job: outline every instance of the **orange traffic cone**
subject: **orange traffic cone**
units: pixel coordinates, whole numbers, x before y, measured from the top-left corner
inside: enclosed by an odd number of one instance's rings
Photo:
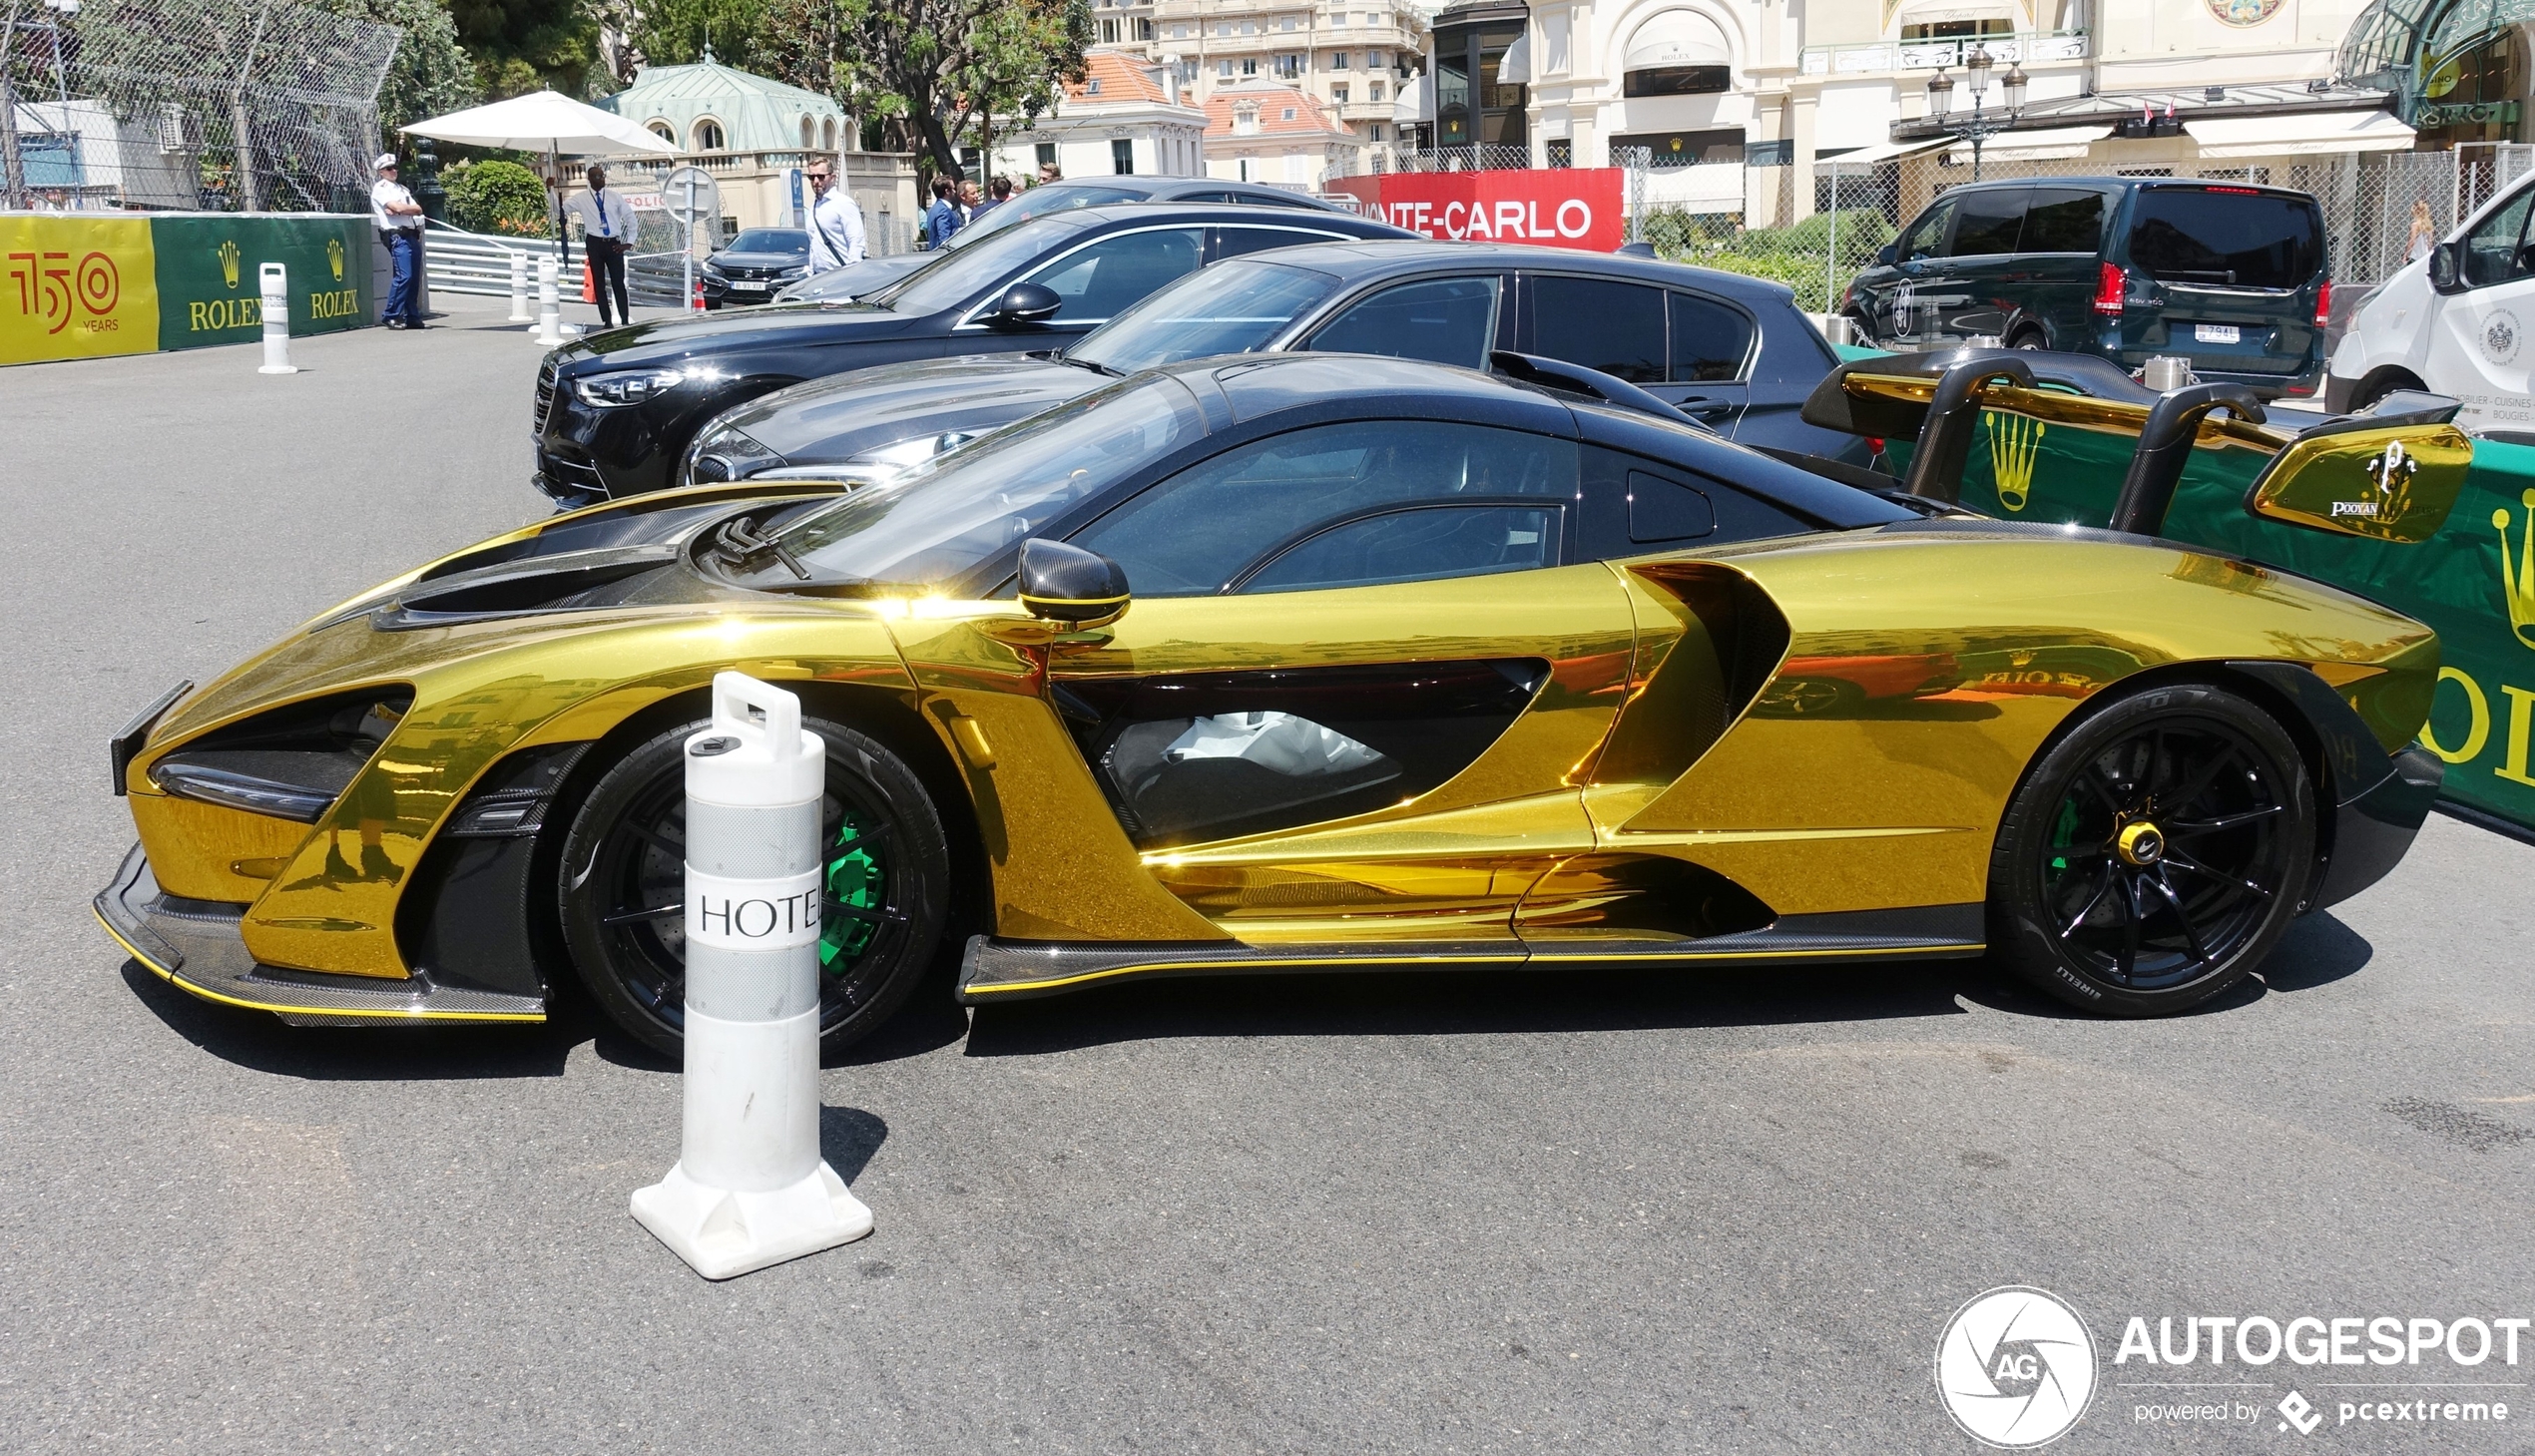
[[[692,311],[707,311],[707,304],[701,278],[694,284],[694,293],[691,302]]]
[[[596,304],[597,298],[592,265],[585,254],[582,271],[581,302]]]

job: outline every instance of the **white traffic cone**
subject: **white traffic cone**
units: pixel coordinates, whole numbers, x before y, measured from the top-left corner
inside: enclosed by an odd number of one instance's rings
[[[527,255],[515,250],[509,254],[511,311],[507,322],[526,323],[535,321],[529,306],[529,293]]]
[[[538,261],[539,313],[538,330],[534,337],[535,341],[546,347],[557,347],[565,341],[560,325],[560,308],[558,294],[558,262],[552,255],[541,255]]]
[[[264,374],[288,374],[298,372],[288,359],[289,317],[285,264],[265,261],[258,268],[262,325],[262,363],[257,372]]]
[[[728,1278],[862,1237],[873,1229],[872,1215],[819,1156],[818,1067],[823,741],[801,728],[798,698],[739,673],[723,672],[714,681],[712,726],[686,741],[686,953],[682,1158],[662,1182],[632,1195],[633,1216],[708,1279]]]

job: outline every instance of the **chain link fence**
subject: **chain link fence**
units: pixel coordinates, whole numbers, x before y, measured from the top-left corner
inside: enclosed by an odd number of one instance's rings
[[[1528,147],[1494,144],[1474,144],[1434,149],[1402,149],[1376,150],[1367,157],[1342,159],[1332,164],[1325,175],[1329,178],[1389,174],[1462,172],[1529,169],[1531,162]]]
[[[371,159],[380,144],[376,97],[402,33],[395,28],[276,0],[0,0],[0,207],[54,211],[125,209],[245,211],[366,211]]]

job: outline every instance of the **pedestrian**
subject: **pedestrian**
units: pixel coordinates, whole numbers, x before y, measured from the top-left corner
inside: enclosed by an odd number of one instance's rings
[[[956,203],[955,185],[947,178],[938,178],[932,185],[934,201],[925,214],[922,223],[922,231],[929,248],[937,249],[945,246],[961,226],[963,220]]]
[[[969,221],[972,225],[986,213],[1008,201],[1013,193],[1013,184],[1009,178],[997,175],[989,182],[987,199],[977,204],[971,211]]]
[[[1063,175],[1055,162],[1047,162],[1039,165],[1037,179],[1039,186],[1063,181]]]
[[[811,161],[804,174],[815,194],[810,216],[809,271],[814,274],[862,262],[866,251],[864,222],[858,206],[844,189],[835,186],[835,163],[824,157]]]
[[[977,183],[964,181],[959,188],[958,200],[964,223],[974,222],[977,213],[985,206]]]
[[[587,190],[573,198],[567,207],[582,222],[584,254],[603,328],[614,327],[616,322],[632,323],[627,291],[625,263],[633,226],[632,214],[622,195],[608,192],[605,168],[594,164],[586,169]],[[611,294],[615,309],[611,315]]]
[[[2425,200],[2416,200],[2412,206],[2409,238],[2406,248],[2406,261],[2418,259],[2427,255],[2436,244],[2436,231],[2430,208]]]
[[[382,243],[390,250],[392,280],[384,311],[384,324],[391,329],[419,330],[426,327],[421,309],[422,237],[425,220],[422,208],[396,179],[397,163],[393,154],[381,154],[374,163],[375,180],[371,193],[373,220]]]

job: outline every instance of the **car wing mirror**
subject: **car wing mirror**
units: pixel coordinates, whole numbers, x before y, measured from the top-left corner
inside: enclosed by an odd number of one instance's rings
[[[998,325],[1039,324],[1058,313],[1064,305],[1063,297],[1043,284],[1020,282],[1011,285],[997,298],[987,320]]]
[[[2275,457],[2249,488],[2244,507],[2251,516],[2284,525],[2399,544],[2417,544],[2430,538],[2443,527],[2463,488],[2472,457],[2472,441],[2453,424],[2416,415],[2407,419],[2363,415],[2306,431]]]
[[[1894,244],[1888,243],[1879,247],[1874,255],[1876,264],[1887,266],[1892,265],[1896,259],[1896,249]]]
[[[1021,605],[1035,617],[1076,631],[1109,625],[1125,614],[1132,600],[1125,568],[1106,556],[1063,542],[1034,538],[1021,543],[1018,571],[1018,593]]]
[[[2462,284],[2462,251],[2464,244],[2460,242],[2449,242],[2436,244],[2428,256],[2427,272],[2434,290],[2444,293],[2459,290]]]

